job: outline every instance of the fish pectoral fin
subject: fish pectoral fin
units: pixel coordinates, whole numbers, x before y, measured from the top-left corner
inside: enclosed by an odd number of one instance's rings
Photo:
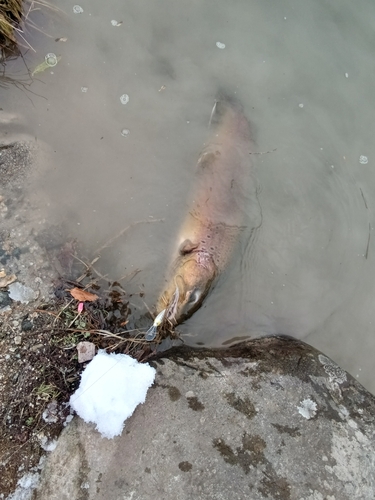
[[[179,254],[181,255],[185,255],[192,252],[194,250],[198,248],[199,244],[197,243],[193,243],[191,240],[187,239],[180,245],[179,250]]]

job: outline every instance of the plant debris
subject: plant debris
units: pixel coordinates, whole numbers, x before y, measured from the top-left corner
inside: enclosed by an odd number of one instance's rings
[[[0,274],[0,288],[4,288],[8,286],[10,284],[17,280],[17,278],[14,274],[8,275],[6,275],[4,271],[1,271]]]
[[[76,287],[74,287],[74,288],[70,290],[70,294],[77,300],[82,302],[89,301],[94,301],[98,299],[98,295],[91,293]]]
[[[0,50],[1,60],[4,61],[8,58],[20,55],[22,47],[26,48],[30,48],[34,51],[27,39],[25,35],[25,26],[35,29],[38,31],[43,31],[32,21],[33,12],[42,9],[52,12],[57,12],[61,11],[45,0],[38,0],[38,3],[33,0],[2,0],[0,3]]]

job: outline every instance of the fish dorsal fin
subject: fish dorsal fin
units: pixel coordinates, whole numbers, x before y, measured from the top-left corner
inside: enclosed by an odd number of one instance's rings
[[[194,243],[189,239],[187,239],[180,245],[179,250],[179,254],[181,255],[185,255],[192,252],[194,250],[198,248],[198,243]]]

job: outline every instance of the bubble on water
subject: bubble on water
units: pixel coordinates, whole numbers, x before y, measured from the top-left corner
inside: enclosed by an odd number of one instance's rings
[[[299,105],[300,108],[303,108],[304,106],[303,102],[302,104],[301,102]]]
[[[85,86],[81,87],[81,92],[86,93],[88,91],[88,87],[83,87]]]
[[[217,43],[216,41],[216,46],[220,49],[225,49],[226,45],[223,43],[218,41]]]
[[[359,163],[364,165],[368,163],[368,157],[363,155],[362,154],[359,158]]]
[[[126,137],[130,134],[130,130],[128,129],[122,129],[121,131],[121,135],[124,137]]]
[[[347,73],[345,73],[345,77],[348,78],[349,76],[349,74]]]
[[[117,27],[122,25],[122,21],[120,22],[119,22],[116,20],[111,20],[111,22],[112,26]]]
[[[53,53],[48,53],[45,57],[45,61],[47,65],[47,66],[52,67],[56,66],[58,62],[57,56]]]
[[[122,96],[121,94],[120,100],[123,105],[126,105],[129,101],[129,96],[127,94],[123,94]]]
[[[82,7],[78,5],[74,5],[73,8],[73,12],[76,14],[80,14],[84,12]]]

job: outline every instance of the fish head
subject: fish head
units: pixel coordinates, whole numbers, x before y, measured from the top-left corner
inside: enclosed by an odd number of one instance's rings
[[[192,316],[201,306],[208,293],[217,274],[217,268],[212,258],[208,253],[200,251],[192,250],[177,257],[172,268],[171,277],[164,292],[161,297],[159,308],[166,308],[166,319],[175,325],[180,323]]]

